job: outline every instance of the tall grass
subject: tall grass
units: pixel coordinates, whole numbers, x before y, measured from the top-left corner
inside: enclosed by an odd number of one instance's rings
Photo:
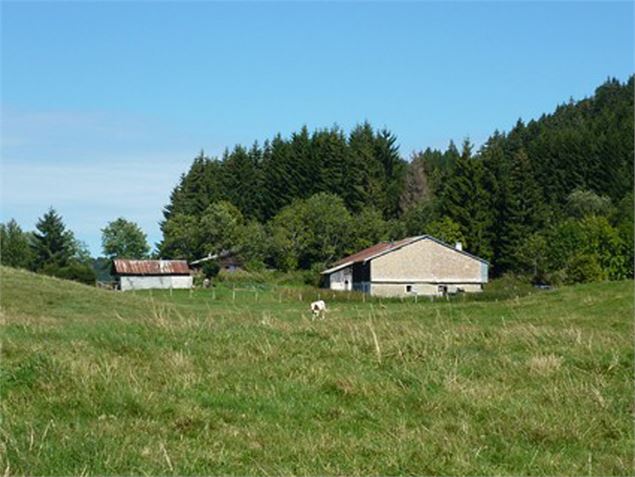
[[[223,283],[212,290],[115,293],[3,268],[1,286],[3,326],[0,384],[0,470],[10,474],[54,475],[85,474],[239,475],[294,474],[428,474],[621,475],[633,473],[632,383],[633,369],[633,282],[579,286],[488,302],[369,300],[352,293],[326,297],[323,290],[267,284]],[[320,293],[330,309],[326,320],[312,322],[307,304]]]

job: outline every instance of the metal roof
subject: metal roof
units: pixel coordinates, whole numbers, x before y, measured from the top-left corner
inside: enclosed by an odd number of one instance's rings
[[[190,269],[186,260],[139,260],[115,259],[113,262],[113,267],[116,274],[123,275],[189,275]]]
[[[211,254],[211,253],[204,257],[194,261],[190,262],[191,265],[195,265],[212,260],[222,259],[236,255],[236,250],[223,250],[219,253]]]
[[[330,268],[320,273],[331,273],[337,270],[358,262],[363,262],[373,258],[378,255],[392,250],[393,249],[399,248],[420,238],[421,237],[409,237],[396,242],[381,242],[349,256],[343,258],[334,263]]]
[[[354,254],[341,259],[333,264],[330,268],[321,272],[321,274],[329,274],[356,263],[365,262],[408,245],[419,240],[425,239],[429,239],[456,252],[487,264],[489,263],[488,261],[464,251],[456,248],[434,237],[427,235],[408,237],[396,242],[381,242],[358,252]]]

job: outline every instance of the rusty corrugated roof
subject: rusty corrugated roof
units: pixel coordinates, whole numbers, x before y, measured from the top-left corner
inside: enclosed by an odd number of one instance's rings
[[[114,259],[113,264],[114,270],[116,274],[125,275],[187,275],[191,272],[186,260],[140,260]]]

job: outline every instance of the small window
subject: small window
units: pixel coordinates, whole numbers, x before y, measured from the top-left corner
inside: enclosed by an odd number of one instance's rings
[[[412,285],[406,285],[406,291],[407,293],[411,293],[412,291]]]

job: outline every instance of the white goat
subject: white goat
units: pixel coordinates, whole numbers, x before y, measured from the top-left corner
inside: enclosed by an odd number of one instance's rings
[[[327,311],[325,302],[322,300],[317,300],[319,301],[312,302],[310,306],[313,314],[313,319],[319,318],[324,319],[325,317],[326,311]]]

